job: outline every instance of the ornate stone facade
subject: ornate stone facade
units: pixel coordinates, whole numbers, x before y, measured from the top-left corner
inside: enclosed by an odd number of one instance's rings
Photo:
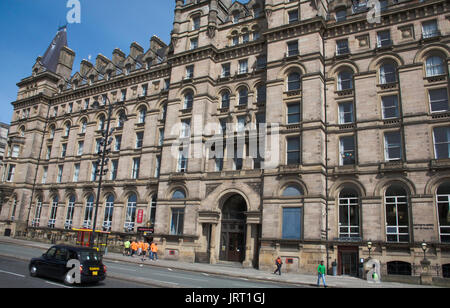
[[[450,260],[450,190],[449,59],[450,11],[447,1],[381,1],[381,16],[378,23],[367,21],[370,11],[365,2],[336,1],[330,3],[315,1],[253,0],[246,4],[224,0],[177,1],[170,46],[153,36],[148,52],[134,42],[127,57],[121,50],[114,50],[111,60],[99,54],[95,64],[83,60],[79,72],[71,73],[75,53],[66,46],[61,47],[58,63],[53,71],[43,66],[39,57],[31,76],[21,80],[10,131],[8,147],[19,149],[19,155],[6,157],[2,189],[10,192],[1,209],[1,219],[6,224],[58,230],[74,227],[91,226],[97,183],[93,174],[99,137],[106,118],[106,109],[91,109],[91,103],[98,101],[101,107],[109,101],[115,103],[112,123],[114,129],[108,167],[101,195],[97,225],[116,234],[134,234],[139,226],[154,225],[153,239],[159,242],[163,258],[214,263],[232,261],[272,270],[275,257],[282,256],[289,271],[313,273],[320,260],[336,261],[339,274],[359,275],[359,259],[369,257],[368,242],[372,242],[371,257],[380,260],[383,274],[420,274],[416,268],[422,259],[421,242],[426,241],[435,276],[448,276]],[[213,157],[220,140],[224,141],[226,154],[239,149],[240,135],[244,156]],[[256,124],[269,124],[264,138],[255,130]],[[259,156],[251,155],[254,140],[263,148]],[[227,122],[232,128],[225,137],[218,134]],[[196,155],[192,155],[198,144],[203,146]]]

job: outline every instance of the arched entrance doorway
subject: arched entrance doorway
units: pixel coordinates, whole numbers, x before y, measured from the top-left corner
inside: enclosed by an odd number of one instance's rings
[[[245,199],[240,195],[236,194],[226,199],[222,208],[221,233],[220,260],[224,261],[239,262],[243,262],[245,258],[246,220],[245,212],[247,211],[247,205]]]

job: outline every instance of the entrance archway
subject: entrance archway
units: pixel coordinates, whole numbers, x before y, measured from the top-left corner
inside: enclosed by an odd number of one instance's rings
[[[236,194],[229,197],[224,203],[222,209],[221,232],[221,242],[219,259],[223,261],[239,262],[243,262],[245,258],[246,232],[246,218],[245,213],[247,210],[247,205],[245,200],[240,194]]]

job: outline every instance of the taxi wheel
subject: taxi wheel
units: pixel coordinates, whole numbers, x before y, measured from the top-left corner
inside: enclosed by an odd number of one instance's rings
[[[68,272],[64,277],[64,284],[70,286],[74,285],[75,281],[75,280],[72,275]]]

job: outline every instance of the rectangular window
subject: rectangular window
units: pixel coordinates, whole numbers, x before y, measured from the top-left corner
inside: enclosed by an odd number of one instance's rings
[[[385,30],[387,31],[383,31],[377,32],[377,47],[384,47],[391,46],[392,44],[392,43],[389,30]]]
[[[78,148],[77,155],[79,156],[83,155],[84,145],[84,141],[79,141],[78,144]]]
[[[132,179],[138,179],[139,177],[140,162],[140,158],[133,158],[132,175]]]
[[[243,132],[245,130],[246,120],[246,116],[238,116],[237,119],[237,132]]]
[[[62,144],[61,149],[61,158],[65,158],[67,153],[67,144]]]
[[[222,70],[221,77],[229,77],[230,75],[230,63],[225,63],[227,64],[222,64]]]
[[[287,124],[295,124],[300,123],[301,119],[301,115],[300,104],[298,103],[287,104]]]
[[[296,137],[291,137],[287,138],[287,165],[293,165],[300,164],[300,157],[301,159],[300,152],[300,137],[298,136],[294,136]]]
[[[385,133],[384,137],[385,145],[385,159],[386,161],[390,161],[401,160],[402,158],[402,146],[401,135],[399,131],[395,132],[391,132]]]
[[[239,74],[243,74],[248,73],[248,60],[240,60],[239,63]]]
[[[121,101],[124,102],[125,102],[127,93],[127,91],[128,90],[125,89],[121,90]]]
[[[180,149],[179,151],[177,167],[177,172],[182,173],[188,172],[187,171],[188,158],[187,154],[188,154],[186,150],[184,149]]]
[[[446,159],[450,158],[450,126],[448,127],[440,127],[434,128],[433,133],[434,131],[434,137],[435,155],[436,159]]]
[[[184,209],[174,209],[176,208],[172,209],[171,225],[170,234],[175,235],[181,235],[183,234],[184,222]]]
[[[7,182],[12,182],[14,178],[15,170],[16,166],[14,165],[10,165],[8,171],[7,178]]]
[[[159,135],[158,146],[163,146],[164,140],[164,132],[165,132],[164,128],[160,128],[159,131]]]
[[[46,156],[46,160],[50,160],[52,148],[53,147],[49,146],[47,148]]]
[[[437,22],[436,20],[433,20],[425,22],[422,25],[422,38],[429,38],[434,37],[439,35],[438,27]]]
[[[354,136],[348,136],[344,137],[340,137],[340,164],[341,166],[350,165],[354,165],[356,161],[355,140]]]
[[[11,157],[14,158],[18,158],[20,154],[20,146],[18,145],[13,145],[12,150]]]
[[[298,41],[287,42],[288,52],[288,56],[295,56],[299,54],[299,52]]]
[[[197,48],[198,48],[198,38],[192,38],[190,41],[190,49],[193,50]]]
[[[298,10],[293,10],[288,12],[288,22],[291,23],[297,22],[299,18],[298,16],[299,14],[298,15]]]
[[[116,137],[115,135],[115,141],[114,150],[116,151],[120,151],[121,147],[122,136],[121,135],[117,135]]]
[[[78,182],[79,178],[80,166],[80,164],[75,164],[74,167],[73,182]]]
[[[111,167],[110,180],[116,180],[118,171],[118,167],[119,161],[117,160],[112,160],[111,163]]]
[[[301,223],[302,221],[302,208],[283,208],[283,212],[282,233],[282,239],[293,239],[300,240],[302,237]]]
[[[142,87],[142,96],[145,97],[147,96],[148,92],[148,84],[143,84]]]
[[[345,102],[339,104],[339,124],[345,124],[352,123],[354,122],[353,103],[354,102]]]
[[[58,183],[62,183],[63,170],[63,166],[61,165],[59,166],[58,167],[57,182]]]
[[[186,138],[190,137],[191,134],[190,131],[191,120],[189,119],[184,119],[182,120],[181,121],[181,128],[180,137],[182,138]]]
[[[143,143],[144,133],[142,132],[137,132],[136,135],[136,141],[135,148],[138,149],[142,148],[143,147]]]
[[[194,74],[194,65],[190,65],[186,67],[186,77],[184,78],[189,79],[193,78]]]
[[[340,40],[336,41],[336,53],[337,55],[341,55],[348,54],[349,52],[348,40],[346,39],[342,40]]]
[[[48,167],[44,167],[43,170],[42,180],[41,182],[42,184],[46,184],[47,180],[48,171]]]
[[[395,94],[390,96],[386,96],[382,97],[382,107],[383,119],[387,119],[398,118],[399,116],[399,111],[398,98]]]
[[[431,112],[437,112],[448,111],[449,109],[447,88],[440,88],[442,89],[437,89],[429,90],[429,98],[431,110]]]
[[[93,162],[91,166],[91,181],[96,181],[97,175],[98,169],[97,171],[98,166],[96,162]]]
[[[155,178],[159,178],[160,174],[161,160],[161,156],[156,156],[156,160],[155,173]]]

